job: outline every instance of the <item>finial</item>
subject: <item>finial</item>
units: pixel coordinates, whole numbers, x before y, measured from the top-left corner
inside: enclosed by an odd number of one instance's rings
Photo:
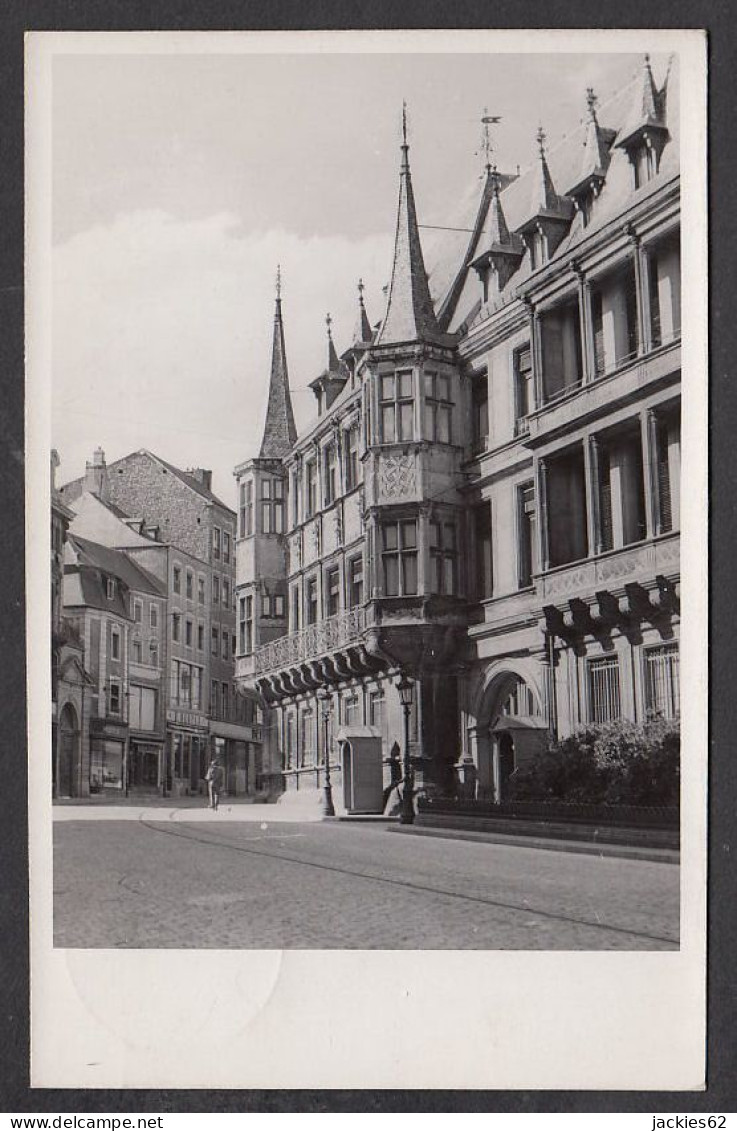
[[[537,140],[541,157],[544,157],[545,153],[545,142],[547,137],[541,123],[536,134],[536,140]]]
[[[327,313],[325,320],[327,329],[328,338],[332,338],[331,328],[332,322],[332,318],[330,314],[331,313]]]
[[[586,96],[587,105],[590,118],[593,119],[595,115],[596,106],[598,102],[598,98],[595,93],[593,87],[587,87]]]
[[[645,53],[644,58],[645,65],[649,67],[650,63],[650,55],[649,53]]]
[[[359,278],[357,286],[358,291],[359,295],[359,302],[362,307],[364,305],[363,298],[363,292],[365,288],[362,278]]]
[[[485,159],[485,168],[488,173],[492,168],[491,156],[493,149],[489,127],[494,124],[498,124],[501,120],[501,116],[490,115],[487,107],[484,107],[481,118],[482,126],[482,149]]]
[[[281,275],[280,264],[277,265],[276,282],[276,296],[277,300],[280,300],[281,294]]]
[[[402,133],[403,139],[402,146],[404,149],[408,148],[407,135],[407,105],[406,100],[403,100],[402,107]]]

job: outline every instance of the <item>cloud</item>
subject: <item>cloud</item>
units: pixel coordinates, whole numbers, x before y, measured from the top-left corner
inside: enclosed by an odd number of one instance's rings
[[[391,268],[391,238],[302,237],[280,229],[245,233],[240,219],[228,212],[193,221],[176,220],[164,211],[120,213],[112,223],[77,234],[53,251],[53,441],[62,458],[61,481],[80,474],[94,447],[101,444],[110,460],[143,446],[182,466],[212,466],[215,488],[227,500],[234,501],[232,466],[253,454],[260,437],[269,374],[276,264],[281,262],[286,340],[297,425],[313,416],[315,398],[304,387],[325,366],[325,313],[330,310],[338,351],[348,346],[356,316],[356,280],[364,277],[368,315],[376,322],[383,312],[381,291]]]

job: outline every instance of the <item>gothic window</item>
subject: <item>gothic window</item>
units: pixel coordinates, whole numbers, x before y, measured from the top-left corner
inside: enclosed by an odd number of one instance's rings
[[[449,375],[434,373],[425,373],[424,377],[425,395],[425,438],[432,441],[442,443],[450,443],[452,439],[452,414],[453,402],[451,398],[450,379]]]
[[[350,559],[348,563],[348,604],[351,608],[359,606],[363,603],[363,558],[361,554]]]
[[[325,613],[328,618],[337,614],[339,609],[340,575],[339,568],[336,566],[327,570],[325,576]]]
[[[431,591],[438,594],[452,595],[456,590],[457,555],[456,544],[456,527],[454,522],[430,521],[429,526],[430,554],[430,583]]]
[[[491,508],[488,501],[475,508],[474,514],[475,532],[476,566],[476,595],[481,600],[490,598],[493,594],[492,550],[491,527]]]
[[[413,375],[411,369],[380,376],[380,408],[382,433],[381,438],[384,443],[389,443],[413,439]]]
[[[404,520],[399,522],[385,523],[382,527],[382,551],[384,590],[385,596],[413,595],[417,593],[418,585],[417,556],[417,520]]]
[[[316,462],[310,459],[305,465],[305,489],[306,517],[311,517],[317,512],[317,473]]]
[[[308,626],[317,623],[318,617],[318,586],[317,577],[313,576],[307,580],[306,587],[306,619]]]
[[[528,425],[527,418],[532,410],[533,405],[532,386],[533,388],[532,372],[531,349],[529,343],[513,351],[513,360],[515,409],[515,434],[519,435],[528,432]]]
[[[323,455],[324,485],[324,502],[327,507],[336,500],[336,476],[337,472],[336,463],[336,451],[334,443],[330,443],[325,447]]]
[[[359,433],[357,425],[353,425],[345,431],[344,449],[345,453],[345,472],[346,490],[351,491],[358,485],[359,479]]]
[[[518,588],[525,588],[532,585],[533,576],[536,560],[535,550],[536,536],[536,524],[535,493],[533,483],[529,482],[517,487],[518,536]]]

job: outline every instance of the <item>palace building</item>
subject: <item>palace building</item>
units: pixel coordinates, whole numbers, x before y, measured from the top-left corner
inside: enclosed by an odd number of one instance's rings
[[[380,740],[388,785],[392,745],[403,745],[404,722],[396,684],[401,675],[414,684],[408,738],[419,787],[500,801],[514,767],[582,724],[675,715],[679,710],[680,273],[679,120],[677,60],[656,80],[647,56],[630,82],[601,105],[589,89],[580,124],[553,146],[539,129],[530,168],[516,176],[498,174],[489,157],[472,201],[425,257],[415,205],[406,132],[401,148],[394,256],[382,320],[372,327],[360,285],[352,341],[339,356],[328,320],[325,369],[310,382],[318,404],[316,420],[298,436],[290,400],[284,311],[278,284],[268,404],[260,454],[237,467],[237,683],[265,710],[264,759],[279,790],[313,790],[323,785],[327,750],[337,798],[351,807],[343,747],[353,733]]]

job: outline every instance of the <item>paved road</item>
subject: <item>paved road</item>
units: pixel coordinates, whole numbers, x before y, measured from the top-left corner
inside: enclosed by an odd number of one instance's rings
[[[674,949],[678,947],[679,868],[670,864],[402,834],[382,825],[285,823],[263,827],[256,823],[221,822],[216,815],[207,823],[128,821],[65,821],[54,824],[55,943],[63,947],[487,949]]]

